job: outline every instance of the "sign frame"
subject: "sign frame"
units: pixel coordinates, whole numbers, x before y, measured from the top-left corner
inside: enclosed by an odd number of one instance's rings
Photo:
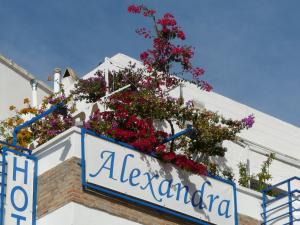
[[[32,194],[33,192],[32,201],[32,225],[36,225],[36,216],[37,196],[37,184],[38,164],[38,160],[35,156],[11,149],[5,146],[4,145],[1,151],[2,153],[2,166],[1,164],[2,170],[1,184],[0,205],[0,214],[1,212],[0,219],[0,225],[4,225],[4,219],[5,213],[4,215],[5,207],[4,209],[5,199],[5,194],[6,196],[5,189],[6,189],[5,176],[7,176],[6,165],[7,162],[6,159],[7,152],[9,152],[22,157],[26,157],[27,159],[32,160],[34,164],[33,179],[33,189]]]
[[[81,128],[81,173],[82,185],[84,189],[88,189],[98,191],[103,194],[113,197],[128,201],[146,207],[162,212],[181,219],[201,225],[211,225],[212,223],[199,219],[159,205],[131,196],[121,193],[117,191],[106,188],[96,184],[88,183],[86,177],[85,147],[85,135],[88,134],[106,141],[120,145],[129,149],[137,152],[146,154],[149,156],[156,158],[154,154],[146,153],[147,152],[142,152],[130,145],[125,143],[103,135],[96,134],[95,132],[88,130],[84,128]],[[237,190],[236,185],[233,181],[227,180],[221,177],[208,174],[208,177],[214,179],[232,186],[233,190],[234,214],[234,218],[235,224],[233,225],[238,225],[237,199]]]

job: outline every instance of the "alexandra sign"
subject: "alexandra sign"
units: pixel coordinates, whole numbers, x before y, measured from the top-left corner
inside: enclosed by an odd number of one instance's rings
[[[229,225],[237,224],[237,217],[235,197],[235,187],[233,183],[216,178],[193,175],[170,164],[166,164],[151,156],[134,150],[124,144],[117,143],[113,140],[102,137],[97,137],[87,133],[84,129],[82,138],[83,182],[85,186],[102,192],[129,200],[139,204],[151,207],[200,224],[208,224],[207,222],[216,224]]]
[[[2,162],[1,169],[1,210],[1,217],[0,224],[15,225],[36,225],[36,194],[37,164],[37,160],[33,156],[15,151],[4,147],[1,153]]]

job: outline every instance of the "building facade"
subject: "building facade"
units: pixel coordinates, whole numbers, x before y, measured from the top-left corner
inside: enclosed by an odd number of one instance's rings
[[[42,81],[37,79],[30,73],[12,61],[0,55],[0,97],[1,95],[0,107],[1,111],[0,116],[0,120],[3,120],[14,114],[8,110],[9,106],[13,105],[19,108],[24,107],[23,101],[25,97],[31,99],[31,104],[37,105],[40,104],[44,96],[48,96],[52,93],[52,89]]]
[[[100,185],[86,185],[86,183],[94,183],[91,179],[86,182],[85,171],[89,169],[92,160],[97,158],[97,154],[89,159],[85,153],[90,143],[95,143],[88,148],[90,152],[97,151],[102,148],[106,151],[116,148],[128,151],[130,155],[134,155],[128,146],[124,146],[84,132],[80,125],[73,127],[33,150],[32,155],[38,159],[37,182],[37,190],[36,224],[43,225],[63,225],[133,224],[158,224],[217,224],[221,225],[230,224],[250,225],[261,224],[299,224],[298,199],[298,188],[299,182],[297,178],[291,179],[300,173],[300,154],[298,150],[300,145],[300,129],[292,125],[259,111],[213,92],[209,93],[199,90],[194,84],[186,83],[171,91],[171,97],[183,97],[185,101],[193,101],[199,108],[203,108],[220,113],[226,117],[237,119],[242,119],[245,115],[254,114],[256,122],[253,128],[242,132],[237,142],[227,142],[223,143],[228,149],[225,158],[215,157],[215,162],[223,168],[230,168],[236,174],[234,189],[223,180],[219,187],[212,178],[206,178],[212,183],[210,195],[203,197],[205,188],[202,181],[202,187],[187,195],[187,201],[182,203],[182,207],[175,207],[174,203],[168,203],[172,200],[171,195],[162,204],[158,203],[152,204],[147,197],[140,189],[129,190],[128,186],[110,185],[109,181],[118,179],[111,172],[115,167],[115,173],[122,173],[125,164],[117,164],[118,160],[107,159],[100,167],[97,174],[104,168],[109,179],[99,178]],[[258,174],[262,164],[270,153],[276,154],[270,168],[272,176],[271,184],[275,185],[282,182],[282,184],[274,187],[279,194],[272,197],[248,188],[238,185],[239,173],[238,163],[242,162],[247,164],[247,174]],[[99,70],[105,71],[116,70],[126,67],[130,61],[142,66],[140,62],[122,54],[118,54],[110,58],[106,58],[104,63],[85,75],[84,79],[91,77]],[[101,109],[101,105],[81,102],[77,106],[77,112],[73,114],[75,120],[79,122],[89,117],[94,110]],[[169,165],[156,165],[155,159],[150,156],[139,156],[136,162],[137,168],[140,162],[149,165],[145,174],[152,174],[151,170],[166,171]],[[198,191],[203,199],[209,199],[203,210],[185,211],[186,202],[193,201],[194,194]],[[159,174],[162,178],[175,180],[176,174],[180,175],[180,182],[186,182],[190,179],[189,174],[183,173],[177,168],[171,167],[169,171],[177,171],[176,173],[170,172],[171,176],[164,174]],[[235,192],[227,202],[220,200],[232,190]],[[74,82],[69,82],[69,86],[64,87],[69,91],[73,88]],[[133,178],[138,176],[132,175],[131,186],[138,186],[137,181],[133,182]],[[120,185],[125,185],[126,181],[122,177]],[[172,189],[173,195],[180,192]],[[218,219],[217,216],[224,216],[223,220]],[[101,158],[105,153],[99,152]],[[198,183],[190,182],[188,186]],[[150,189],[153,197],[154,192]],[[193,215],[198,212],[198,216]]]

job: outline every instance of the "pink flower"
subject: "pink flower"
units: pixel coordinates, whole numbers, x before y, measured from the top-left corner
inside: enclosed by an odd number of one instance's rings
[[[247,129],[251,128],[253,125],[255,121],[254,120],[254,116],[253,115],[249,115],[248,117],[242,119],[242,122]]]

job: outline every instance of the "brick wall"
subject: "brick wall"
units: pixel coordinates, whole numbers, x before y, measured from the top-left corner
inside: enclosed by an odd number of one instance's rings
[[[72,158],[39,176],[38,181],[37,213],[37,218],[41,217],[70,202],[75,202],[91,208],[96,209],[137,222],[147,225],[184,225],[193,224],[151,209],[138,206],[138,207],[131,203],[102,195],[98,193],[96,194],[90,191],[83,191],[81,183],[81,175],[80,160],[77,158]],[[259,222],[249,217],[243,215],[239,215],[239,225],[253,225],[260,224]]]
[[[262,222],[252,218],[253,217],[251,217],[244,215],[239,214],[239,225],[261,225]]]

